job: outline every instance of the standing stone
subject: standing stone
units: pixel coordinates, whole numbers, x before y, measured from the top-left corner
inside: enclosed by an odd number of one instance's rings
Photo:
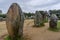
[[[3,17],[0,17],[0,22],[4,21],[3,20]]]
[[[23,36],[23,29],[24,17],[21,9],[17,3],[13,3],[10,7],[7,13],[6,22],[8,32],[11,39],[12,40],[16,40],[21,37]]]
[[[50,20],[49,24],[50,28],[57,28],[57,21],[58,19],[56,15],[54,14],[52,14],[50,18]]]
[[[44,11],[40,11],[40,14],[41,12],[43,23],[45,18]]]
[[[48,15],[47,11],[38,11],[41,13],[44,24],[46,22],[48,22],[47,13]]]
[[[44,13],[44,20],[43,18],[44,22],[48,22],[48,14],[46,10]]]
[[[42,20],[42,14],[41,16],[40,12],[36,11],[35,16],[34,22],[35,26],[39,27],[39,26],[43,25]]]

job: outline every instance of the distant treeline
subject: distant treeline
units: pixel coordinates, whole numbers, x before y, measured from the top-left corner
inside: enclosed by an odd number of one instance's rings
[[[60,10],[49,10],[48,12],[46,11],[39,11],[43,16],[44,12],[49,13],[51,15],[52,14],[56,14],[59,18],[60,16]],[[28,12],[30,13],[23,12],[25,17],[27,16],[30,17],[35,15],[35,13],[32,13]],[[6,16],[6,14],[2,14],[1,12],[0,17],[1,17],[5,18]]]
[[[50,14],[56,14],[59,19],[60,19],[60,10],[49,10]]]
[[[6,18],[6,14],[0,14],[0,17]]]
[[[25,18],[27,15],[29,17],[34,15],[34,13],[24,13]],[[0,17],[6,18],[6,14],[2,14],[1,12]]]
[[[36,15],[33,13],[29,13],[31,12],[27,13],[24,12],[25,18],[26,16],[30,17]]]

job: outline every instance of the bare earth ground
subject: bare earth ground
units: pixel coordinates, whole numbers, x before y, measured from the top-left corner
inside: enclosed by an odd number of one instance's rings
[[[46,22],[44,27],[38,27],[40,28],[33,27],[34,23],[34,21],[32,20],[25,20],[24,25],[24,30],[23,28],[24,34],[24,35],[30,38],[30,40],[60,40],[60,32],[57,32],[49,31],[48,28],[49,27],[48,22],[47,24]],[[9,33],[7,33],[6,25],[5,21],[1,22],[0,23],[0,40],[3,40],[4,37],[2,36],[4,36]]]

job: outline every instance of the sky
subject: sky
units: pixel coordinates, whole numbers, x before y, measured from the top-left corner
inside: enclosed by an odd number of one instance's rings
[[[35,12],[36,10],[40,11],[38,10],[45,10],[43,11],[47,10],[60,9],[60,0],[0,0],[0,11],[1,9],[3,13],[7,13],[7,12],[9,8],[12,3],[18,3],[21,8],[23,12]]]

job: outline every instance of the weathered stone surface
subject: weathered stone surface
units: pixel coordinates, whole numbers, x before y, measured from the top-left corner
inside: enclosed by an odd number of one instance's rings
[[[42,20],[42,14],[41,16],[40,12],[36,11],[35,16],[34,22],[35,26],[39,26],[38,27],[42,25],[43,23],[42,22],[43,18]]]
[[[50,18],[50,20],[49,24],[50,28],[57,28],[57,21],[58,19],[56,15],[54,14],[52,14]]]
[[[48,15],[47,11],[40,11],[43,19],[44,23],[47,22],[48,22],[48,18],[47,15]]]
[[[3,17],[0,17],[0,22],[3,21]]]
[[[44,13],[44,19],[43,17],[44,22],[48,22],[48,14],[46,10]]]
[[[23,33],[23,26],[24,20],[24,16],[21,9],[17,3],[13,3],[10,7],[7,13],[6,22],[7,28],[9,35],[10,36],[12,40],[17,40],[17,37],[20,37],[18,38],[22,37]]]
[[[41,13],[44,24],[46,22],[48,22],[48,12],[46,11],[38,11]]]

